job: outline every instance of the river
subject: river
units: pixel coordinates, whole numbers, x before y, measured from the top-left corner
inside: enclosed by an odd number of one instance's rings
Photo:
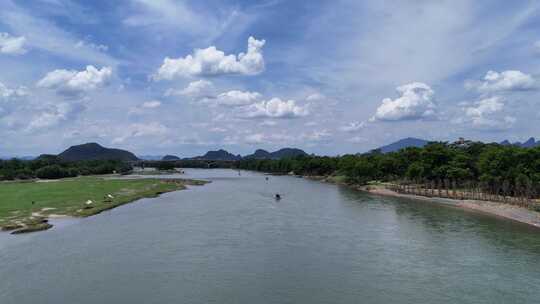
[[[287,176],[270,176],[268,181],[263,174],[242,171],[189,169],[184,177],[209,179],[213,183],[135,202],[89,218],[57,221],[53,230],[14,237],[5,233],[0,234],[0,304],[46,303],[232,303],[483,303],[539,303],[540,292],[540,230],[511,221],[431,203],[373,196],[343,187]],[[282,195],[280,202],[274,199],[275,192]]]

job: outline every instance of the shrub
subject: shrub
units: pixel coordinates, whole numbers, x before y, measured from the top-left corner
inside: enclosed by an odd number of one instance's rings
[[[47,179],[57,179],[67,177],[69,177],[69,171],[57,165],[49,165],[51,166],[46,166],[41,168],[36,171],[36,175],[38,178]]]

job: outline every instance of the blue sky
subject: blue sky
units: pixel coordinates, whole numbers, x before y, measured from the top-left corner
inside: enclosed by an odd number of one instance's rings
[[[182,156],[196,155],[211,149],[224,148],[234,153],[247,154],[259,147],[270,150],[288,146],[299,147],[309,152],[329,155],[362,152],[408,136],[437,140],[453,140],[461,136],[485,141],[522,140],[539,135],[540,26],[538,1],[358,1],[348,0],[326,1],[231,1],[131,0],[105,1],[43,0],[25,1],[3,0],[0,6],[0,155],[33,155],[41,153],[58,153],[68,146],[90,141],[131,150],[138,154],[176,154]]]

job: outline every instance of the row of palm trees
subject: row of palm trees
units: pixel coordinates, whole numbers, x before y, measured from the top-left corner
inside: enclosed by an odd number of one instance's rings
[[[407,180],[386,184],[387,188],[395,192],[430,197],[437,197],[464,200],[476,200],[491,201],[511,204],[534,209],[540,211],[540,205],[538,199],[538,192],[532,183],[511,182],[506,180],[500,183],[459,182],[455,180],[444,179],[433,181],[411,181]]]

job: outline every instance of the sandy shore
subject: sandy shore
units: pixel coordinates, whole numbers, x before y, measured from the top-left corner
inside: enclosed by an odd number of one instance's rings
[[[306,178],[313,180],[336,184],[351,187],[360,191],[368,192],[372,194],[385,196],[411,199],[454,206],[456,207],[483,213],[508,219],[527,224],[535,227],[540,228],[540,213],[526,208],[513,205],[489,201],[471,200],[463,200],[434,197],[428,197],[410,194],[399,193],[391,190],[383,186],[355,186],[335,181],[334,179],[324,176],[303,176]]]
[[[488,201],[468,200],[461,200],[432,197],[427,197],[415,195],[398,193],[383,187],[377,187],[370,186],[366,187],[360,187],[359,190],[366,191],[373,194],[386,196],[406,198],[450,205],[466,209],[473,210],[488,214],[502,217],[534,226],[540,228],[540,213],[529,209],[513,205]]]

